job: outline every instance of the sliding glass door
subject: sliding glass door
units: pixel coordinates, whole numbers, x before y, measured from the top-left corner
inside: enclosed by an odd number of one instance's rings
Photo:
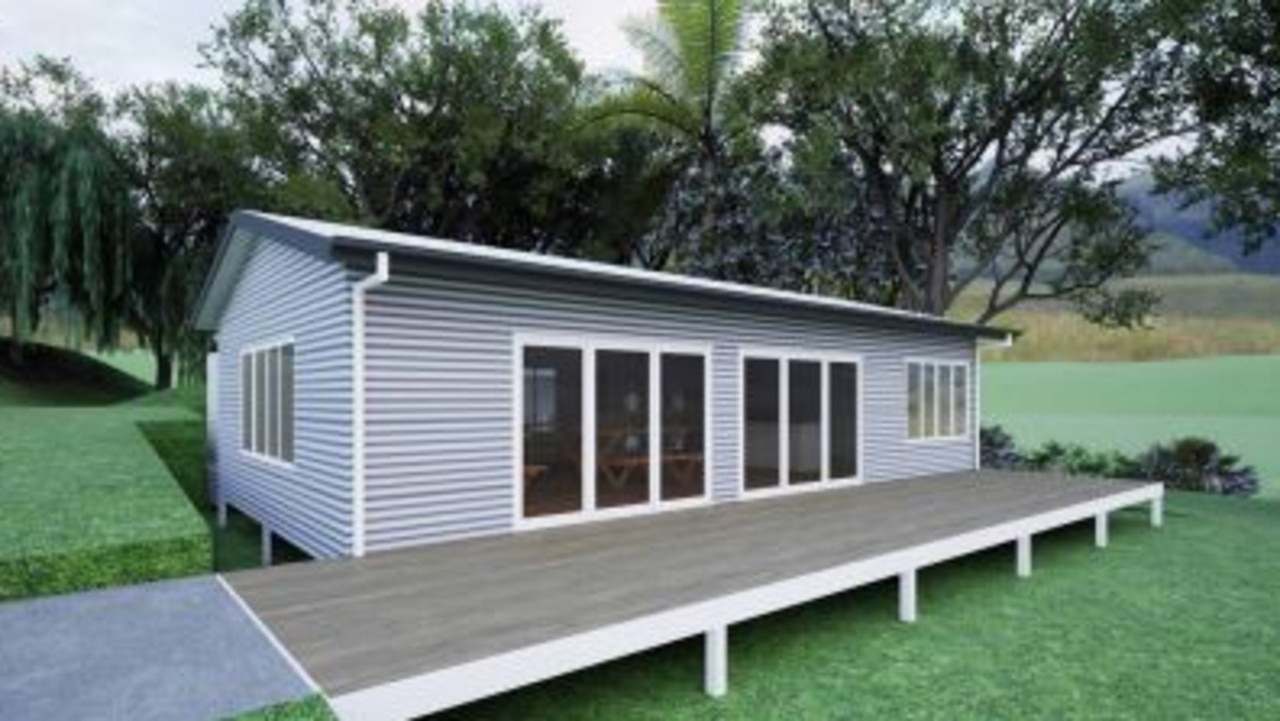
[[[742,358],[743,487],[746,492],[820,485],[825,483],[855,480],[860,477],[860,368],[858,358],[828,354],[749,352]]]
[[[661,344],[649,346],[589,342],[529,342],[518,344],[522,365],[518,397],[523,405],[519,474],[522,519],[535,519],[631,511],[684,501],[695,501],[706,497],[707,354]]]

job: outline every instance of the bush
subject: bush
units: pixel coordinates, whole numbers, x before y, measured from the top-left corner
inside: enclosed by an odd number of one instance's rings
[[[1118,452],[1097,452],[1078,445],[1052,442],[1026,453],[1019,450],[1012,436],[1000,426],[984,426],[981,430],[981,452],[983,467],[1000,469],[1059,472],[1074,475],[1090,475],[1114,478],[1162,482],[1170,488],[1235,496],[1250,496],[1257,493],[1260,484],[1255,471],[1251,466],[1240,466],[1240,457],[1222,453],[1216,444],[1206,439],[1194,438],[1177,439],[1168,445],[1156,444],[1147,451],[1132,457]]]

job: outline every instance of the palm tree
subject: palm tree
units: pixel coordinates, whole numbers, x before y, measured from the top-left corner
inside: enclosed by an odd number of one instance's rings
[[[599,108],[601,115],[630,116],[648,121],[681,142],[701,164],[715,161],[722,151],[725,90],[740,59],[745,41],[746,13],[744,0],[659,0],[656,16],[626,22],[623,28],[629,40],[642,53],[645,71],[624,77],[626,91],[605,101]]]
[[[638,121],[671,138],[677,151],[671,165],[656,174],[670,179],[694,170],[701,178],[712,178],[720,164],[726,140],[725,115],[726,90],[739,62],[745,42],[747,12],[745,0],[658,0],[658,12],[650,17],[630,20],[622,26],[629,40],[643,54],[644,72],[623,77],[621,91],[608,97],[593,108],[587,117],[594,120],[623,119]],[[715,223],[716,213],[713,202],[703,205],[701,227],[703,236]],[[668,252],[655,253],[656,265],[666,265]]]

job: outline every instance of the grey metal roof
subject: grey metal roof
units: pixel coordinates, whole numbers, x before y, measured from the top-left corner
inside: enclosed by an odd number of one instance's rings
[[[604,263],[472,244],[310,219],[250,211],[237,211],[232,215],[216,259],[191,320],[197,329],[215,330],[223,307],[229,298],[253,240],[242,235],[261,236],[302,245],[326,254],[335,247],[352,248],[448,259],[485,266],[509,268],[530,273],[618,282],[632,285],[849,313],[854,316],[892,319],[995,340],[1007,340],[1013,336],[1008,330],[957,321],[926,314],[832,297],[788,291]]]

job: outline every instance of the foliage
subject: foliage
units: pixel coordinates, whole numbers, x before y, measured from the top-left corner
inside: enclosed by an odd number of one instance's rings
[[[1213,441],[1192,437],[1177,439],[1168,444],[1156,444],[1142,454],[1131,456],[1114,451],[1093,451],[1081,445],[1051,441],[1028,452],[1020,451],[1010,434],[1001,425],[983,426],[981,433],[981,451],[983,467],[991,468],[1042,471],[1125,479],[1163,482],[1168,488],[1233,496],[1253,496],[1260,490],[1257,472],[1250,466],[1240,466],[1240,457],[1224,454]]]
[[[206,340],[187,325],[227,215],[236,208],[260,206],[264,201],[264,180],[255,170],[245,137],[217,95],[203,88],[170,84],[129,90],[117,100],[116,110],[123,129],[117,138],[133,190],[136,219],[132,236],[133,279],[129,323],[156,357],[156,387],[163,389],[171,384],[175,354],[185,374],[202,374]]]
[[[647,207],[658,226],[644,238],[633,259],[656,269],[671,266],[698,272],[687,262],[700,259],[703,252],[719,245],[712,237],[736,226],[742,218],[740,188],[723,187],[737,179],[736,169],[726,168],[726,157],[733,134],[730,117],[731,85],[743,53],[748,14],[744,0],[659,0],[657,15],[629,20],[623,27],[631,43],[644,57],[644,73],[624,75],[619,86],[586,111],[589,121],[622,119],[658,131],[671,141],[667,152],[655,158],[649,176],[666,183],[673,193],[666,204]],[[737,255],[751,263],[768,261],[767,255],[746,243]],[[737,134],[750,129],[738,127]]]
[[[131,210],[126,182],[101,125],[101,100],[67,64],[40,58],[16,72],[0,69],[0,200],[0,303],[11,319],[12,336],[18,341],[35,328],[42,312],[51,303],[64,312],[74,311],[98,345],[109,346],[117,340],[128,298],[130,261],[128,235]]]
[[[265,708],[245,713],[235,717],[229,721],[335,721],[337,717],[322,696],[316,695],[299,700],[281,703]]]
[[[1177,99],[1181,68],[1179,47],[1164,43],[1154,2],[978,2],[846,3],[818,0],[802,4],[778,4],[771,13],[760,65],[751,75],[756,123],[782,128],[794,143],[821,143],[855,192],[844,201],[855,209],[857,241],[873,248],[893,277],[892,301],[903,307],[941,315],[967,286],[982,276],[992,279],[992,292],[978,320],[983,322],[1027,298],[1063,298],[1077,302],[1097,320],[1129,325],[1142,317],[1156,299],[1137,291],[1114,292],[1106,282],[1140,271],[1151,249],[1104,171],[1107,165],[1183,132]]]
[[[1218,230],[1241,230],[1246,251],[1257,251],[1265,241],[1280,238],[1280,28],[1280,4],[1270,0],[1213,0],[1190,4],[1195,11],[1180,24],[1178,35],[1194,49],[1188,87],[1197,117],[1202,121],[1190,153],[1157,168],[1161,189],[1177,195],[1186,204],[1210,202]]]
[[[253,150],[276,180],[274,207],[303,214],[359,221],[386,228],[510,247],[568,252],[590,231],[592,216],[581,199],[594,190],[593,157],[584,169],[564,131],[574,124],[583,81],[581,65],[568,48],[558,27],[530,8],[509,15],[492,6],[430,2],[416,16],[374,0],[306,0],[298,4],[273,0],[250,0],[220,26],[202,52],[220,74],[236,118],[249,129]]]
[[[6,450],[0,464],[0,507],[4,508],[4,523],[0,525],[0,599],[66,592],[209,572],[213,553],[208,530],[134,425],[139,420],[172,417],[175,412],[167,409],[141,409],[124,406],[93,408],[26,408],[9,406],[0,419],[0,446]]]

